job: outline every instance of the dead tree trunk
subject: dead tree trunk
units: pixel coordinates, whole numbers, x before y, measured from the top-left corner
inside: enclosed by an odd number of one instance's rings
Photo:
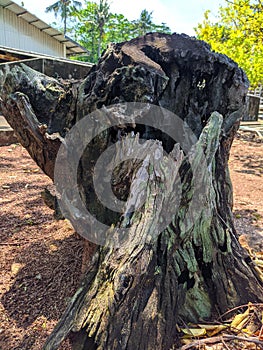
[[[198,140],[188,153],[156,128],[143,128],[136,118],[132,118],[129,125],[108,129],[89,144],[82,156],[78,170],[79,191],[86,205],[99,219],[111,226],[108,233],[114,235],[114,227],[126,228],[128,232],[117,247],[107,243],[97,249],[85,278],[57,326],[45,345],[45,349],[57,349],[62,340],[72,331],[79,332],[79,342],[86,334],[86,340],[77,349],[170,349],[177,341],[177,323],[211,318],[239,304],[262,301],[262,281],[257,274],[252,262],[238,242],[232,218],[232,190],[227,163],[231,144],[243,112],[248,84],[246,77],[236,64],[225,56],[213,53],[205,43],[183,35],[149,34],[124,44],[111,45],[98,63],[78,87],[62,83],[39,74],[21,64],[1,70],[2,106],[4,114],[33,158],[50,177],[54,178],[54,161],[60,144],[69,129],[87,114],[102,107],[125,102],[142,102],[163,107],[179,116],[190,128]],[[134,196],[143,194],[145,201],[139,210],[127,210],[124,215],[118,216],[101,206],[92,185],[92,175],[96,160],[118,136],[126,129],[126,147],[141,149],[140,161],[123,162],[113,173],[112,188],[127,203],[126,207],[131,209]],[[191,207],[195,186],[199,187],[200,207]],[[171,221],[156,235],[159,222],[165,222],[167,215],[171,215]],[[146,141],[140,145],[138,137],[131,137],[131,131],[136,135],[144,133]],[[181,192],[180,204],[174,205],[179,181]],[[147,154],[158,160],[154,167],[147,161]],[[142,173],[147,180],[142,188]],[[205,163],[200,161],[205,154]]]

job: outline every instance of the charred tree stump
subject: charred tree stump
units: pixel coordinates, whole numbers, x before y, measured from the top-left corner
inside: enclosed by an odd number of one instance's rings
[[[78,349],[170,349],[177,341],[177,323],[210,319],[232,307],[249,302],[263,301],[262,288],[263,284],[251,260],[238,241],[232,218],[232,190],[228,167],[229,150],[244,110],[248,82],[242,70],[232,61],[225,56],[211,52],[208,44],[183,35],[168,35],[155,33],[120,44],[111,45],[83,81],[76,85],[49,78],[21,64],[1,69],[2,104],[3,113],[32,157],[48,176],[54,179],[54,164],[60,143],[64,142],[67,132],[87,114],[109,105],[114,118],[114,105],[126,102],[140,102],[165,108],[179,116],[198,141],[185,153],[181,146],[155,128],[142,128],[139,117],[132,117],[129,125],[108,129],[87,146],[80,160],[78,171],[79,190],[87,208],[110,226],[108,234],[113,236],[116,228],[126,228],[128,232],[115,247],[107,239],[104,245],[97,248],[81,286],[72,299],[59,323],[47,341],[45,349],[56,349],[70,332],[75,332],[79,342]],[[141,150],[140,161],[128,161],[115,168],[111,182],[113,192],[127,202],[125,215],[116,215],[101,206],[92,185],[92,174],[99,155],[124,131],[125,147]],[[144,196],[145,203],[138,211],[131,210],[134,197]],[[200,207],[192,207],[194,187],[199,186]],[[158,233],[159,222],[163,222],[168,214],[173,219]],[[179,206],[174,205],[179,183],[182,191]],[[147,159],[148,154],[156,160],[154,167]],[[146,140],[141,144],[138,135],[143,133]],[[117,148],[118,154],[123,151],[121,143]],[[201,159],[204,154],[206,162],[202,164]]]

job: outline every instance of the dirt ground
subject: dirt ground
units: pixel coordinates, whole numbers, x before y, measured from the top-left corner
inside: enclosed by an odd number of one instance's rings
[[[231,156],[229,162],[230,172],[232,181],[234,198],[234,212],[235,226],[238,234],[247,239],[250,247],[257,251],[263,251],[263,139],[260,140],[252,133],[239,132],[231,148]]]
[[[82,248],[81,241],[66,221],[53,221],[53,211],[46,207],[40,195],[43,188],[51,184],[50,180],[42,173],[20,145],[0,146],[0,166],[1,170],[0,189],[0,230],[1,234],[0,245],[1,250],[0,261],[1,270],[0,289],[0,350],[40,350],[58,320],[68,301],[78,286],[80,275]],[[234,192],[234,214],[237,231],[242,237],[254,250],[263,251],[263,159],[262,155],[263,143],[248,134],[239,134],[234,142],[229,163]],[[59,350],[67,350],[71,348],[67,340]]]

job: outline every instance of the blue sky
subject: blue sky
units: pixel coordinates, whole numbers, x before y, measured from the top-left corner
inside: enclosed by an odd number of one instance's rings
[[[204,11],[210,9],[215,17],[220,4],[224,4],[225,0],[154,0],[111,0],[111,11],[124,14],[129,20],[138,18],[142,10],[146,9],[149,11],[153,11],[153,16],[155,23],[159,24],[164,22],[174,31],[180,33],[185,33],[189,35],[194,35],[195,33],[193,28],[202,21]],[[56,20],[53,15],[45,13],[45,8],[57,0],[44,0],[40,1],[30,0],[23,0],[24,6],[28,11],[34,14],[44,21],[45,21],[49,24]],[[13,0],[21,5],[22,0]]]

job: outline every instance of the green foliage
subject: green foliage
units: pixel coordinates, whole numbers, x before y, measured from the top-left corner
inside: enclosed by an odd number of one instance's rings
[[[86,0],[84,6],[81,8],[81,2],[73,0],[60,0],[46,8],[46,12],[54,12],[56,17],[59,15],[64,23],[64,33],[69,33],[72,38],[78,42],[89,51],[89,56],[85,55],[72,57],[74,59],[96,63],[101,55],[102,51],[106,49],[107,45],[111,42],[115,43],[125,41],[144,34],[148,32],[158,32],[171,33],[170,28],[164,23],[158,25],[153,22],[152,13],[145,10],[142,11],[139,19],[129,21],[123,14],[111,14],[109,0],[89,1]],[[59,30],[63,31],[56,25]]]
[[[210,14],[209,10],[205,12],[203,22],[195,28],[198,38],[203,40],[209,43],[213,50],[227,55],[239,64],[240,67],[244,69],[250,81],[250,85],[254,87],[263,83],[263,4],[261,0],[226,0],[226,6],[220,6],[218,14],[218,20],[214,23],[209,18]]]
[[[169,33],[170,35],[171,31],[170,28],[164,23],[160,24],[162,25],[157,25],[153,23],[152,18],[152,12],[149,13],[148,11],[144,9],[141,13],[139,19],[131,22],[133,31],[132,32],[132,37],[134,37],[144,35],[149,32],[156,32]]]
[[[67,31],[67,20],[72,14],[76,10],[81,7],[81,2],[74,0],[59,0],[54,3],[46,8],[46,12],[54,12],[56,18],[59,14],[63,22],[63,26],[64,24],[63,31],[65,35]]]
[[[156,31],[160,32],[171,33],[170,28],[163,23],[159,25],[154,24],[152,20],[152,13],[150,13],[146,10],[143,10],[139,19],[138,20],[130,21],[121,14],[114,14],[110,12],[110,6],[108,0],[100,0],[99,3],[90,1],[86,1],[84,6],[81,10],[72,12],[73,14],[78,20],[78,24],[74,27],[76,40],[81,43],[81,45],[88,49],[90,53],[88,60],[93,63],[97,62],[100,56],[102,51],[106,49],[107,45],[111,42],[120,42],[131,39],[137,36],[150,32]]]

